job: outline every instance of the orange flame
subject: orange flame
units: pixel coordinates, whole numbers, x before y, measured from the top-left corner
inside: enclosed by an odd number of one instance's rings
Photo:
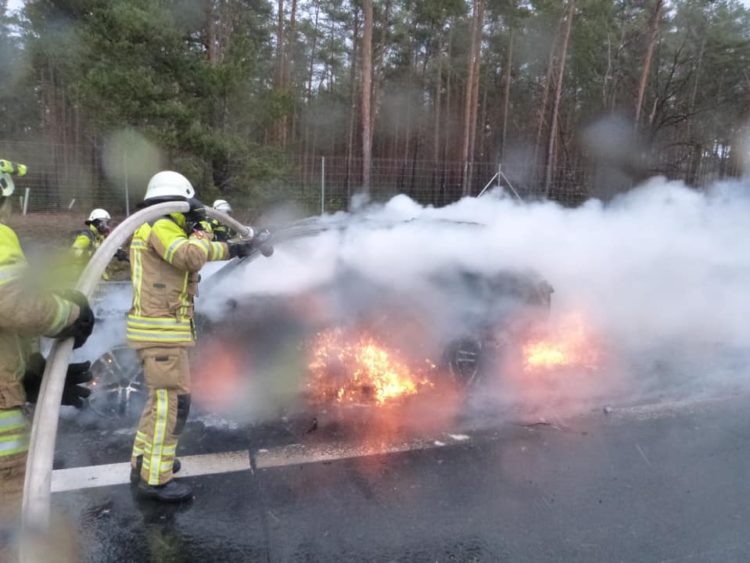
[[[522,347],[523,359],[523,368],[526,372],[576,366],[592,369],[597,368],[599,361],[599,350],[590,332],[587,328],[581,316],[577,314],[570,314],[560,319],[557,325],[548,338],[531,340]]]
[[[312,342],[311,351],[311,359],[308,365],[311,376],[307,387],[317,398],[325,400],[334,400],[340,403],[374,402],[380,405],[418,393],[424,387],[432,387],[432,383],[423,373],[412,370],[404,360],[398,357],[397,352],[386,348],[369,335],[345,335],[341,329],[334,329],[319,333]],[[425,362],[428,368],[435,368],[430,362]]]
[[[196,354],[192,370],[192,393],[194,401],[212,409],[220,409],[231,404],[236,397],[238,388],[242,383],[244,370],[242,365],[245,358],[241,355],[239,346],[228,339],[213,339],[207,338],[201,345]]]

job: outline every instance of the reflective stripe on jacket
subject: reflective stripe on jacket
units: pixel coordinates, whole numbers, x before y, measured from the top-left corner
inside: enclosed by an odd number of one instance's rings
[[[21,408],[12,408],[5,410],[0,410],[0,457],[9,456],[17,454],[28,450],[29,443],[28,434],[28,421]]]
[[[196,232],[188,237],[184,229],[185,219],[183,214],[174,214],[157,220],[152,224],[144,224],[134,233],[130,248],[130,259],[133,289],[133,304],[128,316],[127,336],[131,345],[136,348],[161,345],[191,346],[194,340],[192,327],[193,309],[193,300],[197,292],[198,272],[207,261],[228,259],[228,246],[224,243],[212,242],[205,233]]]
[[[25,258],[16,234],[6,225],[0,224],[0,409],[6,409],[25,404],[25,395],[21,382],[26,370],[26,362],[33,343],[33,338],[43,335],[53,337],[69,326],[78,317],[79,311],[76,305],[49,292],[34,291],[33,284],[25,275],[26,271]]]

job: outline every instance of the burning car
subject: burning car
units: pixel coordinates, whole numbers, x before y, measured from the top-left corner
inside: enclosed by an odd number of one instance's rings
[[[550,309],[552,287],[535,272],[507,270],[489,263],[475,264],[455,259],[462,245],[468,245],[484,226],[478,224],[447,221],[353,221],[327,218],[307,220],[273,231],[274,257],[265,260],[257,253],[228,263],[201,282],[197,324],[199,332],[194,381],[195,399],[211,406],[238,395],[237,388],[249,379],[264,382],[255,387],[272,387],[295,399],[286,403],[310,411],[330,405],[397,405],[419,395],[441,392],[446,386],[466,392],[480,385],[484,374],[497,366],[498,357],[521,347],[521,340],[544,321]],[[123,346],[108,351],[95,362],[96,386],[92,406],[111,412],[123,412],[144,391],[135,355]],[[451,247],[435,255],[429,233],[439,233]]]

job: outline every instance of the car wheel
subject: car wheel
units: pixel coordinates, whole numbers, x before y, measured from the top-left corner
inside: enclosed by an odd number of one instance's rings
[[[136,351],[126,346],[120,346],[111,349],[92,363],[91,370],[93,378],[89,386],[92,392],[88,400],[89,407],[98,414],[104,417],[121,419],[135,417],[139,415],[146,400],[148,392],[144,381],[141,363]]]
[[[473,385],[477,382],[481,375],[484,351],[484,347],[482,341],[476,338],[466,337],[451,342],[446,348],[445,355],[445,364],[455,383],[463,387],[468,387]]]

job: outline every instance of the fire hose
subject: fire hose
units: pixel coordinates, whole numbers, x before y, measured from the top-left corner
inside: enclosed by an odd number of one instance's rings
[[[48,529],[50,520],[50,487],[55,443],[57,434],[60,406],[66,373],[73,346],[73,338],[55,341],[48,357],[32,425],[23,494],[22,523],[25,536]],[[148,207],[128,217],[108,236],[94,254],[79,278],[76,289],[86,296],[90,296],[116,252],[142,224],[172,213],[187,213],[191,206],[186,202],[167,202]],[[251,240],[255,234],[252,228],[241,223],[225,213],[205,207],[205,213],[232,228],[243,240]],[[22,545],[21,561],[31,561],[30,557]]]

